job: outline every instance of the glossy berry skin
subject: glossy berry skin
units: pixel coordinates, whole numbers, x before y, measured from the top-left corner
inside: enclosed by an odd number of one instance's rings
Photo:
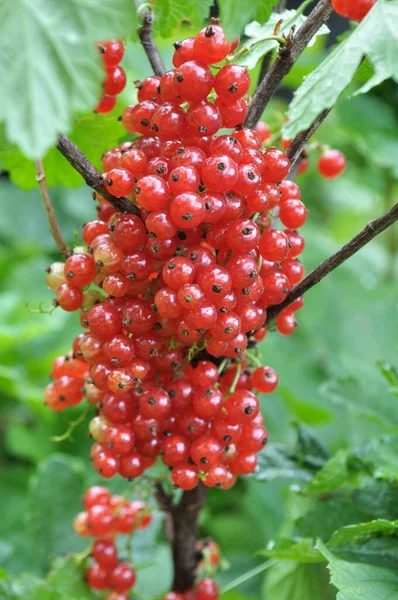
[[[180,42],[178,41],[173,44],[175,49],[172,60],[174,68],[180,67],[184,63],[194,59],[194,37],[188,37]]]
[[[198,190],[200,183],[200,176],[197,170],[191,166],[182,166],[172,169],[168,178],[168,183],[171,193],[177,195],[186,192],[195,192]]]
[[[134,133],[149,134],[151,130],[151,123],[152,117],[158,107],[156,103],[145,100],[136,105],[127,106],[124,110],[122,116],[122,123],[127,132]]]
[[[92,555],[94,560],[99,564],[107,569],[111,568],[115,566],[117,562],[117,549],[115,545],[112,541],[108,540],[96,540],[92,547]]]
[[[191,132],[199,136],[208,135],[213,135],[219,130],[222,125],[222,116],[215,104],[202,100],[203,101],[191,105],[186,114],[185,123]]]
[[[163,459],[165,463],[169,466],[175,466],[182,463],[186,462],[189,456],[189,444],[187,440],[183,436],[177,435],[172,435],[164,441],[163,446]]]
[[[86,510],[96,505],[108,505],[110,501],[111,497],[110,491],[106,487],[97,485],[89,488],[84,495],[83,499],[83,503]]]
[[[256,468],[257,464],[257,459],[256,454],[252,453],[246,454],[239,452],[230,464],[231,472],[237,475],[247,475],[254,472]]]
[[[211,467],[220,461],[223,449],[221,443],[216,438],[204,436],[196,439],[193,443],[190,449],[190,455],[195,464],[202,470],[206,471]]]
[[[202,360],[195,364],[191,364],[186,368],[185,373],[186,378],[191,381],[193,385],[199,388],[207,387],[212,386],[216,384],[218,380],[218,371],[216,366],[211,362],[207,360]]]
[[[374,5],[376,0],[346,0],[345,5],[346,3],[346,9],[347,17],[352,20],[360,21],[364,18]]]
[[[261,176],[257,168],[254,163],[245,164],[241,162],[238,167],[238,177],[233,189],[234,192],[243,196],[249,196],[255,192],[260,185],[261,181]]]
[[[135,82],[136,86],[138,90],[137,94],[138,102],[142,102],[148,100],[157,103],[161,103],[161,99],[158,90],[160,79],[160,77],[156,76],[150,76],[141,82]]]
[[[284,226],[290,229],[297,229],[304,225],[307,217],[307,210],[304,204],[300,200],[296,199],[290,199],[285,201],[281,204],[280,209],[279,218]]]
[[[148,175],[138,181],[134,188],[136,198],[142,208],[146,210],[160,210],[166,207],[170,193],[170,191],[167,184],[162,177],[155,175]]]
[[[135,571],[129,564],[125,563],[120,563],[109,573],[109,582],[114,591],[121,593],[129,591],[134,585],[136,581],[136,575]]]
[[[103,174],[104,180],[104,185],[107,191],[111,194],[117,197],[122,197],[129,194],[133,191],[134,185],[134,178],[132,174],[125,169],[117,168],[109,171]]]
[[[279,230],[274,229],[272,230],[265,231],[260,239],[259,246],[259,251],[262,257],[266,260],[274,262],[279,262],[287,257],[289,248],[289,240],[285,233]]]
[[[177,226],[184,230],[193,229],[202,223],[205,217],[206,210],[203,200],[200,195],[193,192],[186,192],[178,195],[173,198],[170,204],[170,212],[172,219]]]
[[[117,39],[113,40],[109,40],[99,43],[98,47],[104,63],[107,68],[112,67],[117,67],[123,58],[124,54],[124,45],[122,41]]]
[[[152,116],[151,123],[151,129],[155,131],[161,138],[169,140],[178,139],[181,135],[186,119],[184,111],[178,106],[172,103],[165,102],[155,110]]]
[[[346,160],[344,154],[337,150],[328,150],[322,154],[318,161],[318,169],[321,175],[326,178],[332,179],[338,176],[345,170],[346,164]]]
[[[289,199],[301,199],[301,194],[299,186],[296,183],[289,180],[284,180],[279,184],[278,188],[280,196],[279,203],[281,204]]]
[[[229,248],[238,252],[249,252],[255,248],[259,244],[260,234],[257,225],[250,219],[238,219],[230,224],[226,232],[226,238]]]
[[[116,66],[114,67],[108,67],[106,70],[106,78],[104,84],[104,93],[111,95],[116,95],[121,93],[125,87],[127,78],[124,69],[120,66]]]
[[[99,563],[95,563],[87,569],[85,576],[86,576],[87,584],[92,588],[98,590],[103,590],[109,587],[109,573],[107,569],[103,566],[98,564]]]
[[[283,273],[277,270],[267,272],[263,278],[264,290],[263,294],[261,297],[262,302],[267,306],[279,304],[285,300],[290,290],[290,283],[288,277]]]
[[[184,257],[177,257],[167,260],[162,269],[162,274],[165,284],[178,291],[184,284],[192,284],[195,278],[196,271],[193,263]]]
[[[215,156],[219,155],[220,156],[224,155],[228,156],[237,163],[241,162],[243,155],[243,150],[241,145],[236,138],[232,135],[222,135],[214,138],[210,145],[210,153]]]
[[[346,6],[346,0],[332,0],[332,6],[336,13],[337,12],[340,16],[344,17],[348,17]]]
[[[225,65],[217,74],[215,78],[214,87],[216,92],[222,101],[227,104],[233,104],[244,96],[247,92],[250,86],[250,77],[247,70],[243,66],[229,64],[231,65]]]
[[[219,596],[219,590],[217,585],[215,581],[209,577],[205,577],[205,578],[201,580],[196,584],[195,589],[195,596],[196,600],[217,600]]]
[[[223,398],[221,392],[216,388],[208,387],[210,388],[204,388],[197,390],[193,398],[193,408],[195,412],[200,418],[207,419],[213,419],[220,411],[223,404]]]
[[[283,180],[288,175],[290,168],[290,162],[287,156],[282,152],[276,148],[270,148],[265,151],[263,157],[265,166],[263,174],[263,180],[270,183],[277,183]]]
[[[225,156],[214,156],[208,159],[205,164],[202,175],[203,183],[209,190],[217,192],[226,192],[233,188],[238,178],[238,166],[229,156],[223,155]]]
[[[87,522],[88,527],[92,535],[96,536],[103,536],[109,534],[113,530],[115,522],[112,512],[109,506],[101,505],[94,505],[88,509]]]
[[[74,286],[79,287],[84,287],[90,284],[93,280],[96,274],[96,267],[92,258],[85,254],[75,254],[66,260],[64,271],[66,279]]]
[[[278,332],[285,336],[290,335],[294,332],[298,324],[295,317],[294,313],[283,312],[277,316],[276,321],[276,325]]]
[[[109,337],[118,334],[121,329],[122,325],[121,317],[118,310],[110,304],[102,303],[95,306],[89,311],[88,316],[90,331],[95,334],[101,337]]]
[[[223,126],[226,128],[232,128],[237,126],[243,124],[247,115],[248,110],[248,106],[246,101],[242,98],[238,100],[233,104],[227,104],[219,97],[215,99],[215,103],[219,110],[221,114],[223,122]]]
[[[136,177],[142,175],[146,170],[148,166],[148,161],[146,156],[143,151],[133,148],[123,153],[120,159],[119,164],[121,168],[125,169],[131,173]]]
[[[266,429],[261,425],[255,422],[251,422],[243,426],[242,431],[242,440],[240,446],[243,453],[255,453],[260,452],[264,448],[267,443],[268,439],[268,433]]]
[[[265,143],[271,138],[272,134],[272,133],[268,124],[262,121],[259,121],[256,126],[256,131],[260,137],[263,143]]]
[[[301,281],[304,275],[304,267],[298,259],[289,259],[289,258],[282,261],[281,266],[282,271],[288,278],[291,286],[295,285]]]
[[[233,424],[242,425],[251,421],[256,417],[259,412],[259,404],[255,395],[249,391],[245,390],[237,390],[226,399],[225,406],[228,416],[228,421]]]
[[[258,368],[254,371],[252,376],[253,386],[260,392],[265,393],[269,393],[273,392],[276,388],[278,384],[279,380],[278,376],[274,369],[268,366],[264,366]]]
[[[83,303],[84,296],[80,288],[65,283],[59,286],[56,291],[55,304],[60,306],[64,310],[68,312],[72,312],[79,309]]]
[[[196,60],[191,60],[181,65],[175,73],[174,84],[174,89],[179,96],[185,101],[192,102],[197,102],[207,97],[214,85],[214,77],[208,66],[203,63]]]
[[[188,463],[181,463],[173,468],[171,472],[171,479],[174,484],[182,490],[187,491],[194,489],[199,483],[198,470],[195,466]]]
[[[146,418],[162,419],[167,416],[171,408],[171,400],[168,394],[160,388],[152,387],[144,391],[139,400],[140,412]]]
[[[196,36],[194,40],[193,49],[194,58],[197,60],[209,65],[218,63],[226,58],[230,51],[231,45],[225,36],[223,29],[217,25],[209,25],[200,31]]]
[[[112,95],[104,94],[100,99],[94,109],[93,109],[95,113],[103,114],[107,114],[113,111],[116,105],[117,101],[116,96]]]

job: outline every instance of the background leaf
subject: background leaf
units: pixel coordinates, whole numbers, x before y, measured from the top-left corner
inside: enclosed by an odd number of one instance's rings
[[[0,121],[4,121],[6,135],[10,142],[15,143],[28,158],[37,158],[45,154],[55,142],[58,131],[69,132],[75,112],[93,109],[101,95],[101,84],[104,74],[95,45],[96,41],[127,35],[131,29],[134,16],[133,3],[129,0],[100,0],[96,2],[76,2],[72,0],[57,0],[49,4],[46,0],[36,0],[32,2],[6,0],[0,4],[0,51],[4,59],[0,66],[0,92],[2,99],[0,106]]]
[[[182,23],[189,23],[196,28],[202,28],[210,13],[210,7],[214,4],[213,0],[202,0],[199,2],[196,0],[155,0],[155,12],[154,31],[159,33],[163,37],[169,37]]]
[[[398,19],[398,1],[379,0],[363,21],[358,26],[354,32],[343,42],[339,44],[320,66],[307,78],[298,90],[289,108],[289,121],[284,125],[283,134],[286,139],[290,139],[309,126],[312,122],[324,109],[332,107],[352,80],[363,56],[367,56],[375,70],[375,75],[357,92],[362,94],[391,76],[398,82],[398,37],[391,25]]]
[[[244,3],[239,0],[219,0],[220,12],[220,17],[227,36],[231,41],[241,34],[246,23],[253,18],[254,15],[261,20],[265,19],[277,2],[274,0],[246,0]]]

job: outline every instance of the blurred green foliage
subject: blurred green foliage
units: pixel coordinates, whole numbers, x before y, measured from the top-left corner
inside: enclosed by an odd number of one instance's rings
[[[280,387],[261,401],[271,440],[256,476],[243,479],[228,493],[212,491],[202,519],[202,536],[210,535],[220,544],[229,567],[217,577],[221,586],[270,558],[278,558],[277,565],[222,596],[227,600],[330,600],[340,590],[362,581],[367,568],[375,570],[368,577],[385,577],[386,587],[397,584],[389,569],[397,557],[396,528],[398,491],[398,407],[396,375],[390,365],[397,362],[397,227],[390,229],[306,295],[305,307],[298,315],[300,326],[292,338],[269,333],[261,346],[262,359],[279,371]],[[96,480],[88,459],[87,424],[79,425],[70,439],[57,444],[50,437],[63,433],[83,409],[78,407],[61,414],[50,413],[41,401],[53,358],[67,351],[79,329],[78,316],[56,310],[52,315],[35,313],[40,301],[50,307],[52,295],[44,285],[44,268],[58,257],[43,211],[33,172],[21,167],[20,157],[3,159],[3,170],[11,169],[11,177],[31,191],[21,191],[6,176],[0,177],[0,310],[2,326],[0,336],[0,447],[1,475],[0,565],[10,576],[31,575],[15,580],[5,577],[0,585],[0,599],[91,599],[79,577],[85,554],[59,560],[46,585],[42,581],[56,557],[83,550],[85,544],[72,533],[72,516],[79,511],[81,492]],[[316,140],[346,152],[348,163],[346,173],[334,182],[322,180],[315,169],[319,148],[310,147],[310,170],[298,180],[311,215],[303,231],[307,242],[303,261],[308,272],[359,231],[371,219],[389,208],[397,198],[398,119],[394,109],[395,88],[387,82],[371,96],[342,100],[316,135]],[[171,575],[170,556],[160,529],[160,516],[157,512],[153,527],[134,538],[133,556],[139,568],[138,591],[153,596],[167,589]],[[50,191],[60,226],[68,242],[79,242],[81,224],[95,216],[89,189],[52,187]],[[294,89],[324,55],[324,41],[319,40],[300,60],[285,82],[286,90]],[[150,66],[137,41],[130,42],[125,61],[129,81],[146,76]],[[288,103],[279,97],[268,107],[265,117],[277,134]],[[84,128],[82,138],[96,135],[99,156],[120,134],[115,116],[105,140]],[[170,65],[172,49],[170,38],[159,40],[166,63]],[[54,167],[59,170],[56,181],[67,182],[67,168],[58,156]],[[130,84],[120,98],[120,106],[135,101],[135,90]],[[359,524],[353,533],[343,527],[382,518],[370,531]],[[125,487],[118,478],[109,485],[117,493]],[[330,587],[325,560],[330,561],[334,588]],[[369,75],[365,63],[357,83]],[[343,572],[348,560],[353,564]]]

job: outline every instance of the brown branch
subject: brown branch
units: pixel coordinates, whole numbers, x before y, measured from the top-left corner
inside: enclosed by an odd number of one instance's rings
[[[391,226],[398,220],[398,203],[382,216],[369,222],[361,232],[334,254],[327,259],[312,271],[298,284],[293,288],[285,301],[278,305],[269,307],[267,311],[267,322],[273,319],[283,310],[288,307],[291,303],[317,284],[327,275],[343,263],[367,244],[378,235]]]
[[[142,17],[142,27],[137,31],[143,47],[147,55],[155,75],[162,76],[166,70],[162,59],[153,37],[152,28],[152,22],[153,18],[151,13],[148,10]]]
[[[291,162],[292,169],[298,160],[300,158],[301,154],[309,140],[318,128],[324,121],[331,111],[333,109],[331,108],[324,110],[314,121],[307,129],[297,134],[290,144],[286,152]]]
[[[67,244],[64,239],[57,221],[55,213],[52,204],[47,185],[44,168],[42,160],[38,159],[35,163],[37,173],[36,178],[38,182],[43,203],[46,213],[51,233],[56,244],[62,255],[67,258],[71,255],[73,251]]]
[[[166,536],[172,549],[174,569],[173,590],[179,592],[183,592],[191,588],[194,584],[198,562],[198,557],[195,547],[199,526],[199,515],[205,504],[207,495],[207,488],[200,482],[197,487],[190,491],[184,492],[179,504],[173,504],[171,497],[167,495],[159,484],[156,489],[156,496],[161,509],[165,512],[166,520]]]
[[[281,47],[277,58],[273,65],[258,87],[249,108],[248,114],[246,119],[245,126],[254,129],[275,91],[283,79],[289,72],[312,38],[329,16],[332,11],[330,0],[320,0],[317,5],[310,14],[305,22],[293,37],[289,40],[289,44],[285,47]]]
[[[118,198],[108,193],[104,187],[103,178],[101,174],[79,149],[66,135],[59,134],[57,148],[68,161],[71,165],[82,177],[88,186],[95,190],[119,212],[130,213],[141,217],[140,210],[131,201],[124,197]]]

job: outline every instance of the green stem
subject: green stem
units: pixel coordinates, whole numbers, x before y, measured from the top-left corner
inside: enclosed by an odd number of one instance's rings
[[[247,357],[249,361],[250,362],[257,367],[259,367],[263,366],[260,361],[259,359],[252,354],[248,352],[247,355]]]
[[[218,373],[221,375],[229,359],[228,358],[224,358],[220,364],[218,368]]]
[[[229,389],[229,393],[231,394],[234,393],[235,389],[239,379],[241,372],[241,370],[242,366],[240,362],[236,364],[236,371],[234,379]]]
[[[85,411],[81,414],[79,418],[74,421],[70,422],[70,424],[68,428],[65,432],[64,434],[58,436],[54,436],[49,439],[54,442],[61,442],[69,438],[76,427],[80,424],[85,421],[87,416],[90,410],[90,405],[86,407]]]
[[[286,47],[288,42],[281,36],[273,35],[269,35],[255,41],[249,45],[242,47],[238,52],[227,59],[229,62],[233,62],[248,53],[250,53],[253,47],[263,42],[268,41],[275,41],[279,43],[279,45]]]
[[[277,560],[273,559],[261,564],[249,571],[233,580],[229,583],[222,587],[220,591],[220,595],[222,595],[237,587],[241,585],[252,578],[260,574],[277,563]]]

